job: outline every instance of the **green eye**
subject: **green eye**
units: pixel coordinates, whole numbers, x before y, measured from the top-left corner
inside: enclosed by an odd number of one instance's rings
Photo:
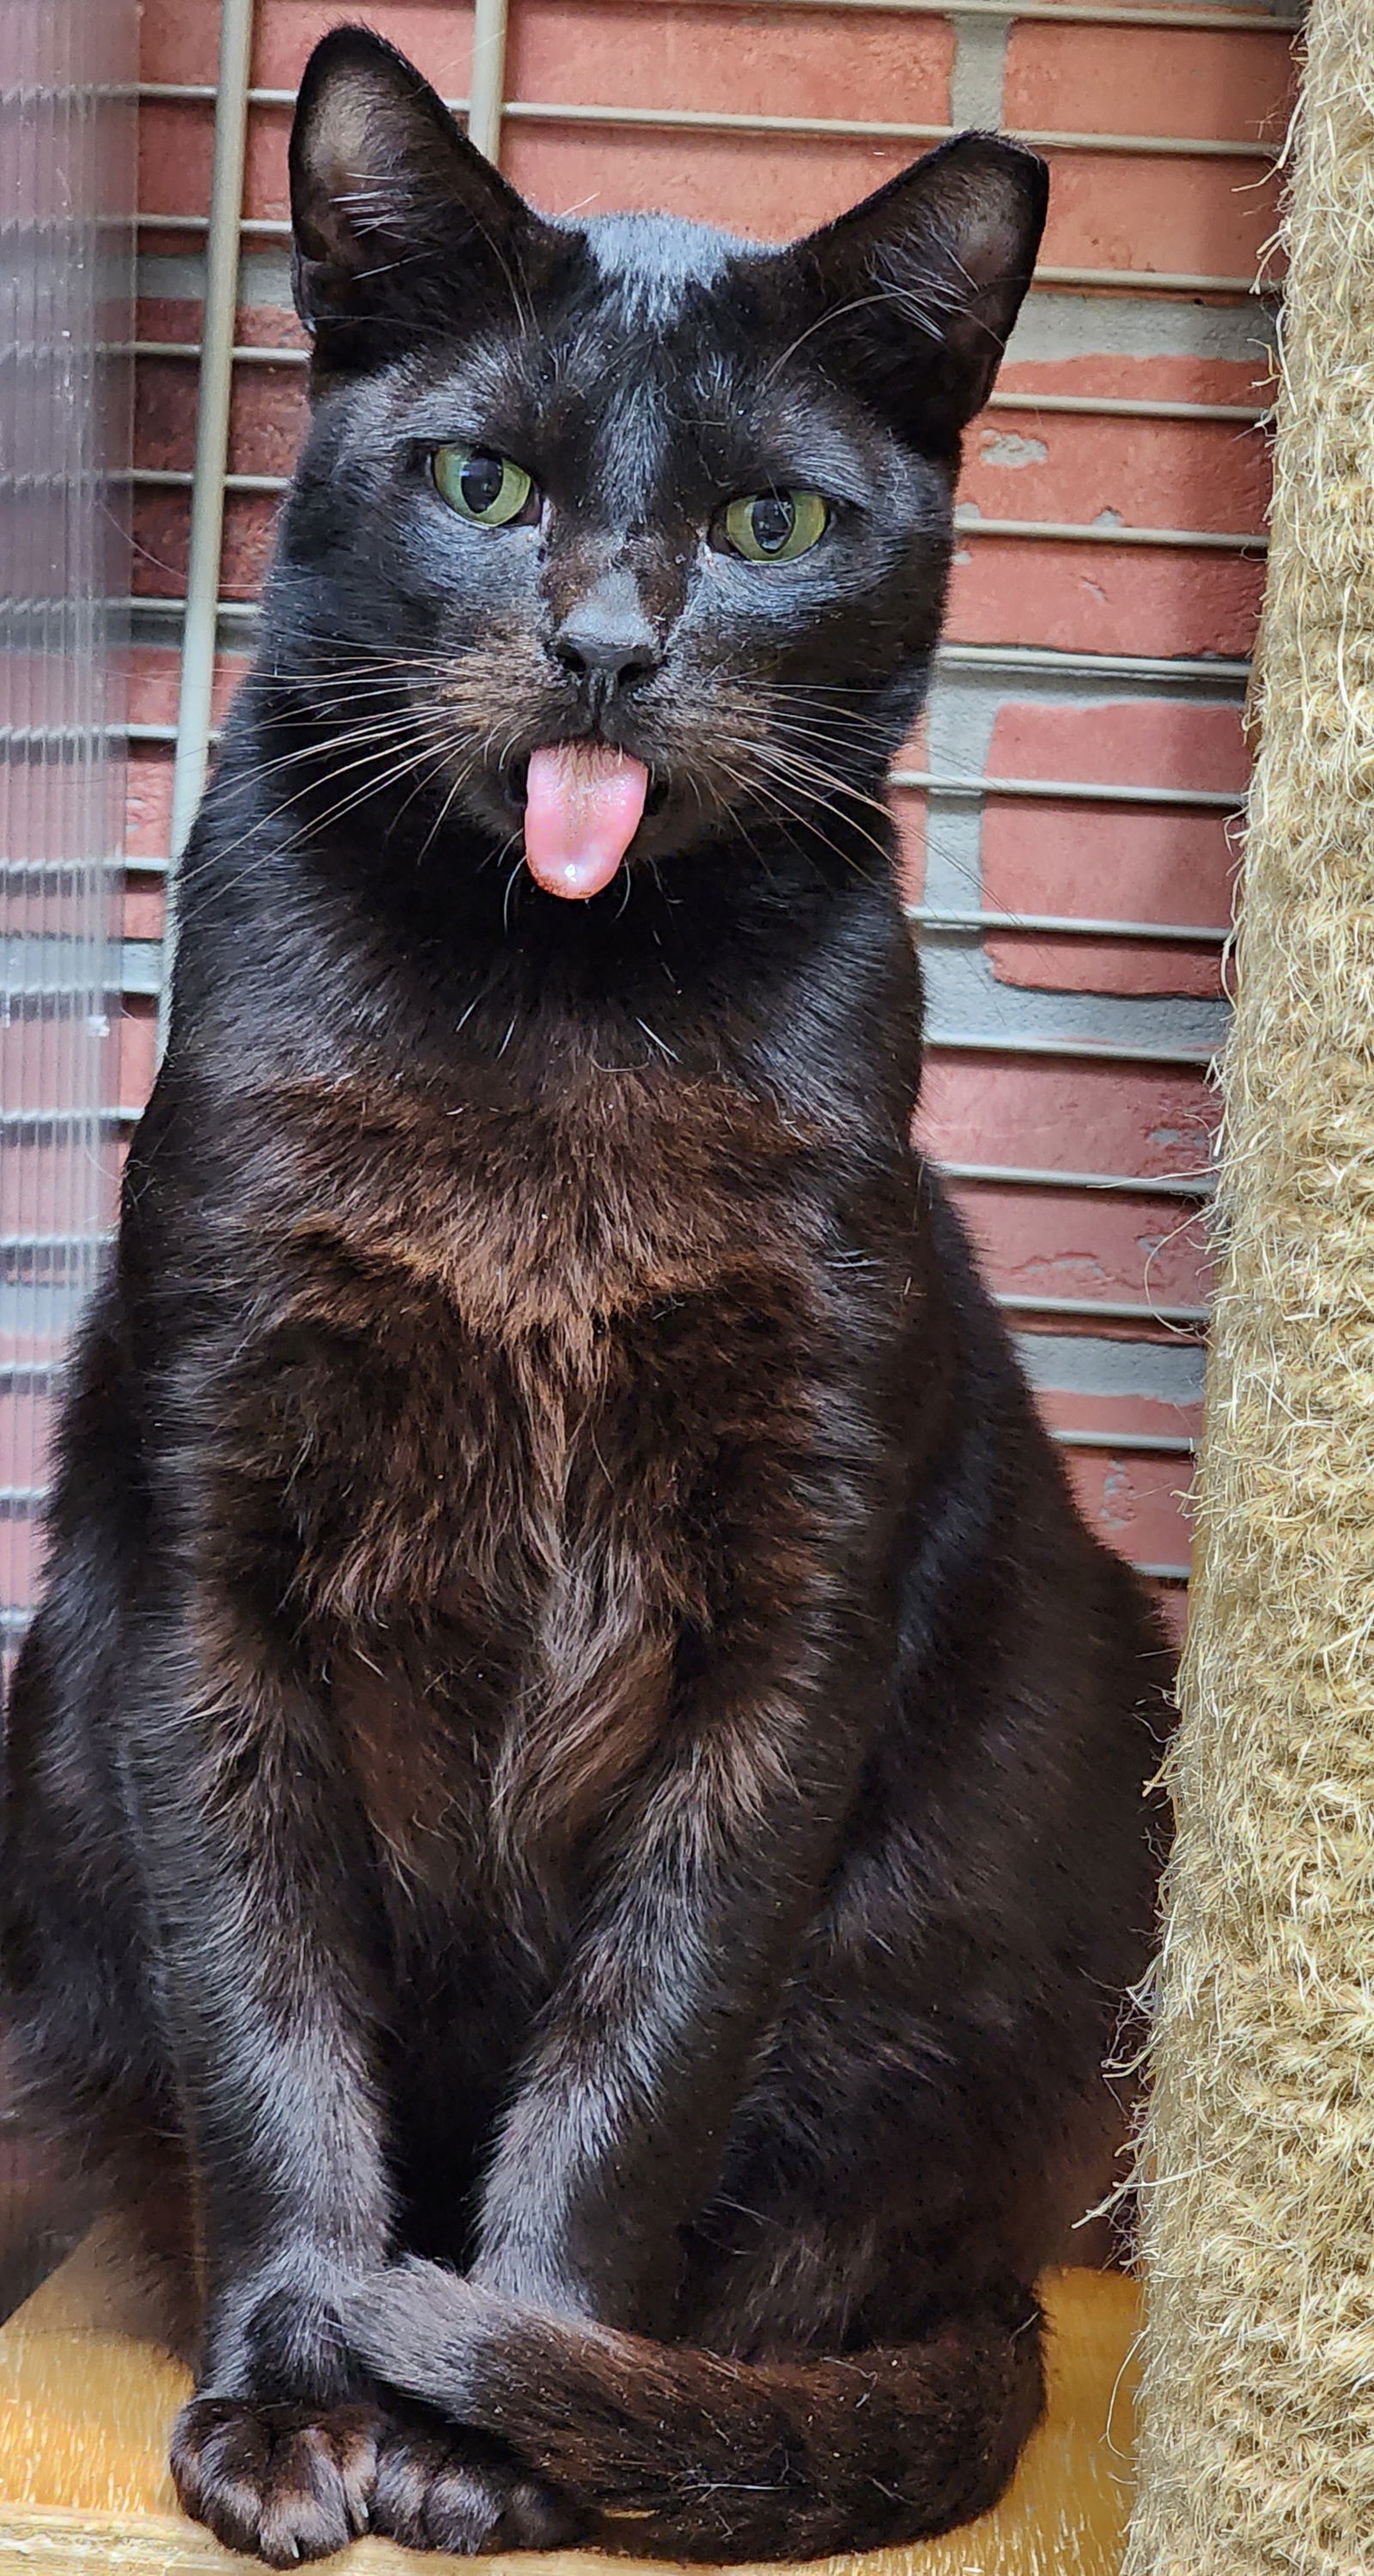
[[[433,480],[442,498],[465,520],[487,527],[502,527],[517,519],[525,508],[533,489],[532,477],[516,463],[491,451],[454,446],[439,447],[433,458]]]
[[[723,519],[730,546],[740,555],[753,562],[791,561],[815,547],[828,525],[829,509],[824,499],[814,491],[784,490],[743,497],[729,504]]]

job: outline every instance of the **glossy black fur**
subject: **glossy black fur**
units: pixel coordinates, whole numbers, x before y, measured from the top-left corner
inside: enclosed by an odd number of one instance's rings
[[[420,78],[375,39],[345,30],[313,57],[292,144],[300,301],[316,335],[315,420],[284,515],[261,638],[188,854],[171,1048],[130,1153],[117,1258],[80,1344],[64,1419],[47,1583],[12,1696],[3,1854],[3,1957],[33,2105],[130,2225],[197,2343],[198,2391],[173,2441],[182,2500],[233,2545],[286,2565],[371,2528],[465,2550],[580,2535],[699,2558],[802,2557],[936,2532],[993,2501],[1042,2402],[1035,2278],[1109,2177],[1121,2113],[1103,2071],[1149,1949],[1155,1858],[1142,1786],[1157,1760],[1168,1660],[1135,1579],[1085,1531],[942,1192],[908,1143],[920,1076],[920,977],[893,889],[881,781],[919,703],[943,605],[960,426],[987,394],[1044,214],[1040,163],[996,138],[963,137],[808,243],[771,253],[665,219],[539,220],[467,149]],[[544,895],[520,866],[520,776],[532,748],[594,731],[647,761],[656,791],[628,866],[585,905]],[[537,524],[476,530],[437,497],[430,452],[461,439],[516,457],[545,498]],[[834,515],[813,554],[761,568],[721,550],[719,510],[740,492],[820,488]]]

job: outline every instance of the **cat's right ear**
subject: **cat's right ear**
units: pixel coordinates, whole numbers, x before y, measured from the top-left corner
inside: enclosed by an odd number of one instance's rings
[[[986,401],[1032,273],[1045,219],[1049,171],[1037,153],[1004,135],[971,131],[954,136],[829,224],[777,255],[791,269],[797,300],[813,304],[814,356],[833,367],[918,444],[953,450],[963,427]]]
[[[377,368],[421,339],[463,330],[495,310],[523,307],[523,271],[534,237],[545,229],[533,211],[466,139],[434,89],[400,52],[367,28],[345,25],[326,35],[312,52],[301,81],[289,151],[293,237],[293,290],[298,313],[314,341],[313,375],[321,380]]]

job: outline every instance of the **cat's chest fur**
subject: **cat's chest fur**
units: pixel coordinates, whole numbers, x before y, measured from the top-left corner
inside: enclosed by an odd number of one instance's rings
[[[604,1334],[663,1301],[703,1294],[740,1269],[795,1271],[816,1244],[819,1193],[806,1187],[805,1174],[821,1175],[835,1148],[819,1127],[721,1081],[591,1070],[539,1087],[489,1085],[469,1097],[362,1080],[275,1088],[264,1108],[265,1145],[240,1204],[242,1230],[289,1290],[294,1314],[342,1315],[383,1342],[398,1306],[422,1302],[440,1333],[480,1350],[498,1367],[518,1357],[549,1385],[580,1386],[594,1375]]]
[[[543,1100],[438,1101],[363,1083],[276,1094],[238,1215],[239,1257],[256,1287],[217,1398],[218,1524],[279,1533],[271,1557],[292,1618],[326,1676],[375,1821],[410,1869],[428,1870],[470,1806],[489,1820],[518,1794],[529,1838],[531,1746],[559,1747],[559,1832],[591,1812],[666,1724],[682,1637],[709,1634],[748,1524],[780,1517],[806,1406],[825,1190],[805,1184],[825,1167],[816,1142],[732,1089],[621,1079]]]

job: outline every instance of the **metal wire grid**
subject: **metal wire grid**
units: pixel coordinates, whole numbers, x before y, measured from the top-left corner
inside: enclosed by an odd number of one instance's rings
[[[173,742],[175,754],[171,878],[202,791],[213,734],[211,709],[217,647],[245,642],[251,607],[218,597],[226,493],[278,494],[285,479],[229,471],[229,405],[235,367],[302,366],[300,348],[246,346],[235,341],[241,247],[286,239],[284,223],[242,215],[242,188],[249,114],[254,105],[287,105],[291,93],[254,87],[249,76],[255,0],[222,0],[217,85],[142,83],[142,99],[215,103],[215,146],[208,214],[139,217],[145,235],[205,236],[206,284],[201,338],[193,343],[132,342],[129,354],[199,362],[195,471],[138,467],[132,479],[144,488],[188,488],[193,499],[177,726],[132,726],[132,739]],[[504,97],[508,0],[475,0],[471,97],[451,102],[480,148],[496,160],[506,120],[923,142],[941,139],[949,127],[514,101]],[[1226,936],[1213,925],[917,907],[911,913],[927,938],[1005,929],[1066,936],[1217,945]],[[1230,809],[1236,800],[1219,791],[1064,780],[964,778],[933,771],[904,771],[893,783],[939,796],[1010,797]],[[1283,32],[1273,16],[1260,11],[1061,5],[1061,0],[960,0],[958,17]],[[1263,533],[996,520],[961,511],[961,535],[1249,552],[1263,549]],[[972,1163],[950,1167],[955,1179],[1019,1188],[1079,1189],[1201,1201],[1210,1189],[1207,1176],[1082,1173]],[[1199,1067],[1208,1061],[1207,1049],[955,1031],[940,1041],[948,1049]],[[1006,1294],[1001,1301],[1011,1317],[1199,1330],[1206,1309],[1151,1301]],[[1259,424],[1261,406],[1002,393],[993,397],[997,409]],[[1264,292],[1260,280],[1205,274],[1050,267],[1039,271],[1040,286],[1236,296]],[[1008,667],[1122,676],[1242,680],[1245,666],[1002,649],[989,657]],[[1270,148],[1257,140],[1055,133],[1027,137],[1059,150],[1265,159]],[[1082,1431],[1056,1435],[1072,1448],[1185,1455],[1193,1444],[1186,1435]],[[851,8],[875,14],[948,15],[944,0],[770,0],[770,8]],[[174,911],[155,981],[164,997],[174,934]],[[945,648],[945,664],[977,665],[979,647]],[[1186,1580],[1185,1566],[1147,1567],[1161,1580]]]
[[[45,0],[0,18],[0,782],[0,1060],[7,1111],[0,1200],[0,1665],[24,1622],[37,1564],[33,1502],[42,1487],[50,1397],[70,1327],[92,1286],[114,1205],[112,1032],[117,1001],[121,738],[116,673],[128,562],[117,540],[108,466],[128,459],[128,366],[111,369],[98,353],[126,331],[132,308],[133,119],[117,93],[134,66],[135,7],[119,0],[91,13],[80,0]]]

